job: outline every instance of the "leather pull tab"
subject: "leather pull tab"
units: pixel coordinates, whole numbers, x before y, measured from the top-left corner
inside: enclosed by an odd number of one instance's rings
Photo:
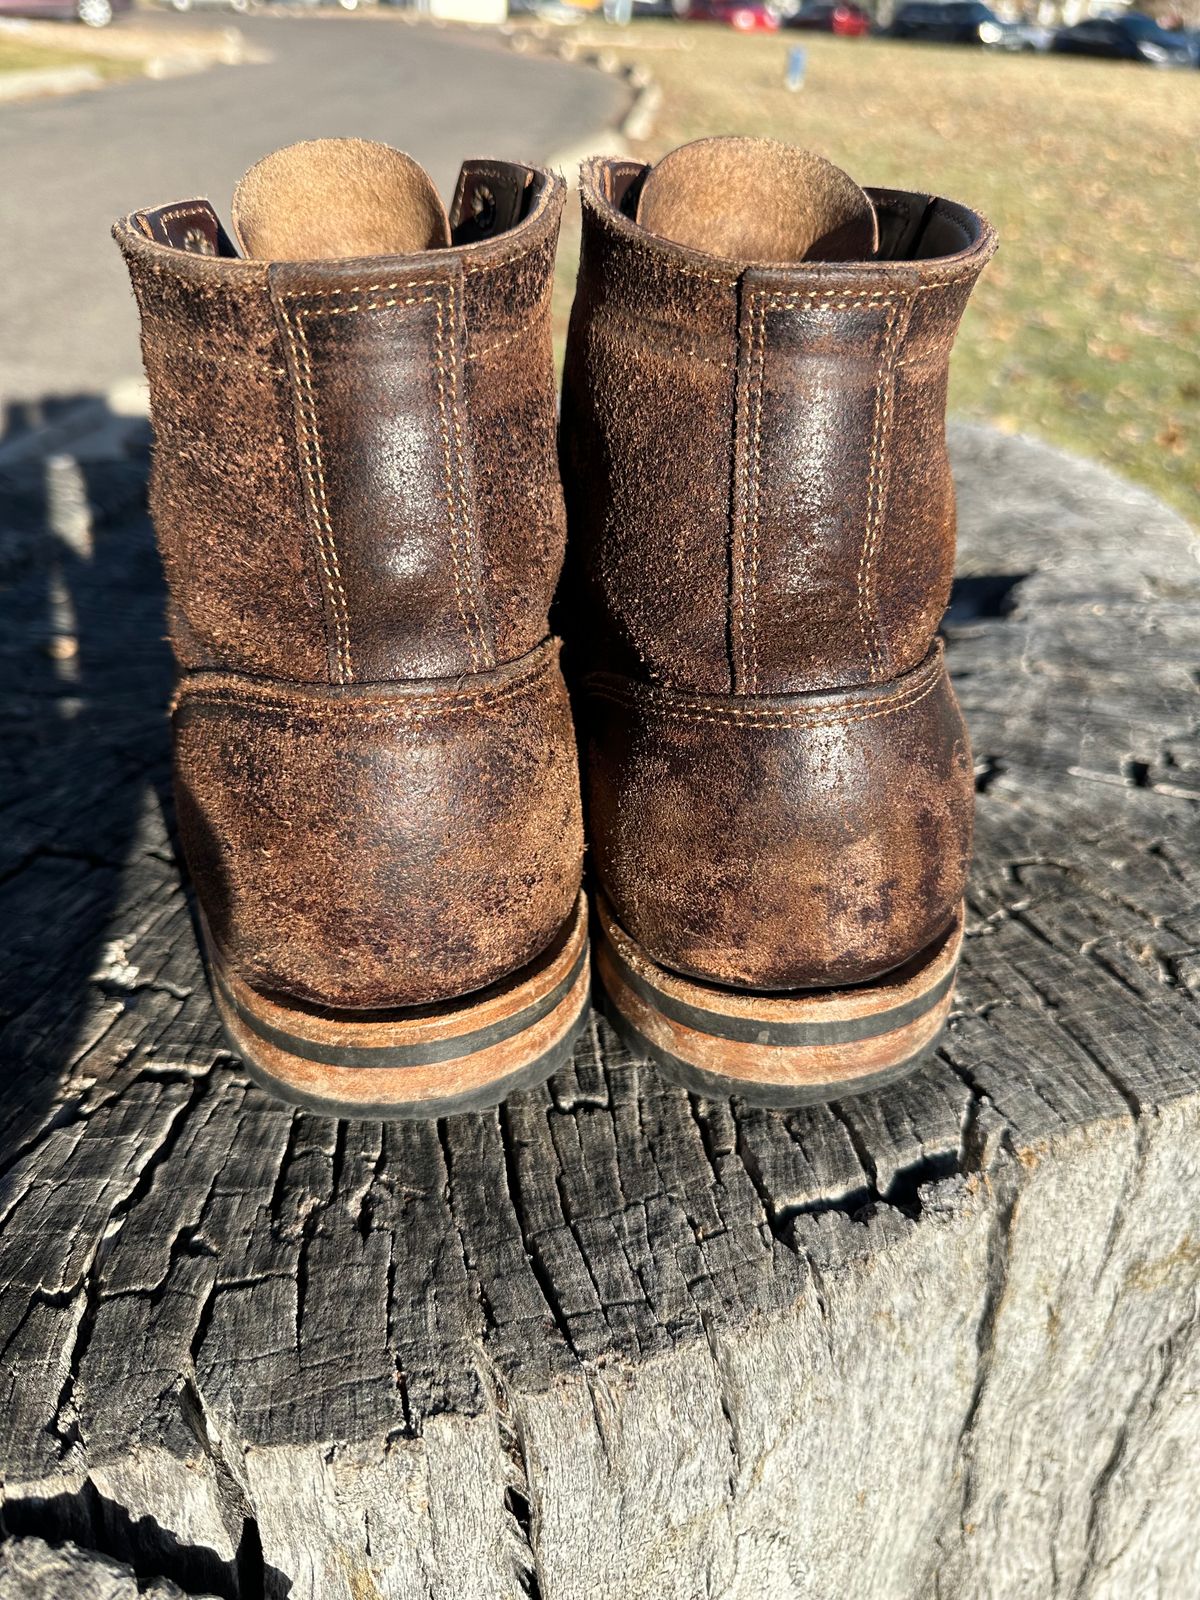
[[[227,257],[237,257],[239,253],[208,200],[196,199],[138,213],[136,220],[148,237],[161,244],[196,255]]]
[[[462,167],[449,215],[453,243],[457,245],[473,243],[511,230],[524,214],[533,174],[529,169],[513,164],[468,160]]]

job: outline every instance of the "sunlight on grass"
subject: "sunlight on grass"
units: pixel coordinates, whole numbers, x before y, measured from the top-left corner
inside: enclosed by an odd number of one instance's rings
[[[63,25],[63,46],[53,45],[0,35],[0,73],[57,69],[64,67],[88,66],[104,79],[119,79],[138,75],[142,69],[142,62],[123,59],[114,59],[86,49],[88,33],[80,27],[73,32],[71,25]],[[81,41],[81,48],[71,48],[76,37]]]
[[[741,37],[724,28],[641,23],[624,32],[621,56],[637,59],[639,37],[648,45],[644,61],[663,86],[663,102],[648,160],[686,140],[721,131],[766,135],[817,148],[864,183],[927,190],[963,201],[990,216],[1002,243],[968,310],[953,365],[951,409],[1011,429],[1037,434],[1149,486],[1195,519],[1200,491],[1200,206],[1200,76],[1100,61],[984,54],[980,51],[804,36],[809,66],[804,90],[793,95],[783,85],[785,58],[796,37]]]

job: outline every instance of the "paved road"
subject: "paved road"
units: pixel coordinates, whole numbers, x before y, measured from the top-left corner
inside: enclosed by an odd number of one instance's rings
[[[254,43],[273,53],[270,64],[217,68],[198,76],[159,82],[141,80],[95,93],[0,107],[0,409],[9,401],[91,393],[139,371],[135,315],[123,268],[108,232],[114,217],[139,205],[206,193],[227,216],[232,187],[243,170],[261,155],[295,139],[350,134],[387,140],[422,160],[447,195],[464,154],[545,158],[602,133],[623,105],[620,85],[596,73],[555,62],[527,59],[441,31],[405,26],[392,18],[324,16],[313,18],[248,18],[238,23]]]

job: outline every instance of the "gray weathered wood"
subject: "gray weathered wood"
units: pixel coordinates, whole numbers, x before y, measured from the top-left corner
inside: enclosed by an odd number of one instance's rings
[[[183,1591],[167,1580],[153,1580],[144,1586],[130,1567],[69,1543],[53,1548],[37,1537],[11,1539],[0,1545],[0,1600],[189,1600]]]
[[[942,1051],[918,1077],[877,1097],[783,1115],[691,1099],[627,1056],[596,1021],[568,1072],[497,1111],[428,1125],[340,1124],[288,1110],[249,1085],[217,1033],[163,816],[168,669],[156,565],[139,499],[144,460],[68,462],[10,481],[4,500],[3,664],[12,689],[4,715],[0,890],[8,956],[0,994],[0,1379],[6,1576],[67,1539],[191,1595],[337,1600],[496,1596],[857,1600],[1188,1600],[1200,1590],[1200,1101],[1200,745],[1200,570],[1189,530],[1145,495],[1031,442],[958,428],[963,582],[946,632],[979,768],[978,854],[960,999]]]

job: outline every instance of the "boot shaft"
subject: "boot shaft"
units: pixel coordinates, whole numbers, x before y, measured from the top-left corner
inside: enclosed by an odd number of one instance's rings
[[[865,192],[879,247],[869,260],[804,259],[780,266],[728,261],[648,230],[664,214],[689,239],[705,236],[687,217],[704,171],[679,204],[658,194],[648,207],[647,169],[629,161],[592,161],[583,169],[583,248],[565,377],[563,443],[574,552],[605,653],[596,664],[690,690],[748,695],[835,689],[889,679],[921,663],[948,598],[954,559],[954,498],[943,433],[950,348],[972,287],[995,246],[984,220],[947,200],[880,189]],[[836,180],[827,179],[832,222],[816,252],[846,245],[846,198]],[[777,222],[782,209],[763,204],[771,235],[759,249],[796,249]]]
[[[448,218],[415,162],[359,141],[317,141],[270,157],[243,180],[233,214],[241,256],[205,201],[135,213],[115,228],[137,295],[156,437],[152,506],[171,593],[171,637],[183,669],[221,668],[301,682],[341,684],[459,676],[517,659],[545,639],[547,610],[562,558],[564,523],[553,443],[554,390],[549,301],[563,192],[562,180],[533,168],[481,161],[465,165]],[[340,259],[279,259],[322,246]],[[340,203],[345,215],[332,223],[320,210]]]
[[[576,908],[583,849],[573,727],[546,614],[561,562],[565,525],[556,463],[549,299],[564,186],[549,173],[507,163],[467,163],[448,216],[426,175],[405,155],[361,141],[327,140],[283,150],[253,168],[239,186],[228,235],[204,200],[135,213],[115,228],[139,303],[156,441],[151,502],[169,587],[170,632],[182,674],[173,710],[177,820],[214,962],[268,1031],[276,1002],[298,1007],[307,1050],[325,1051],[306,1006],[353,1013],[454,1003],[542,959]],[[420,1060],[428,1039],[381,1049]],[[558,984],[551,962],[537,981]]]
[[[571,537],[571,603],[580,640],[578,714],[585,720],[590,860],[613,922],[652,967],[723,987],[787,993],[868,983],[933,949],[958,919],[970,852],[973,793],[969,742],[934,634],[948,597],[954,561],[954,501],[943,431],[949,351],[971,288],[995,246],[989,227],[966,208],[926,195],[862,189],[820,157],[765,141],[718,138],[680,148],[651,170],[627,161],[593,161],[583,170],[583,252],[569,342],[561,435]],[[671,1024],[689,1028],[705,1010],[693,994]]]

